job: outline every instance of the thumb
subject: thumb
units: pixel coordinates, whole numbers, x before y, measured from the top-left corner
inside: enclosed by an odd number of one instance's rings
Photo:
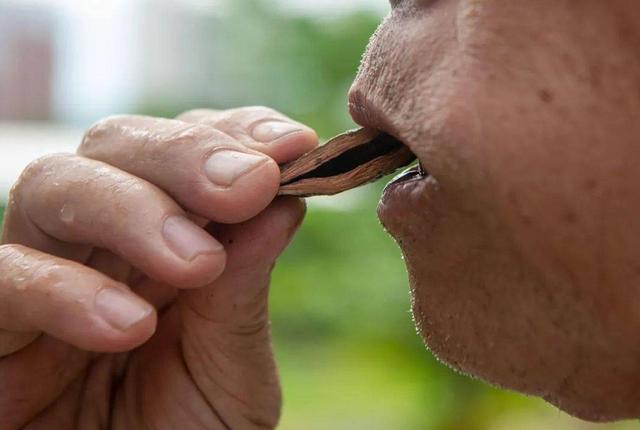
[[[212,284],[204,288],[185,291],[180,300],[198,314],[210,321],[226,325],[233,324],[237,326],[250,325],[261,309],[266,313],[270,275],[277,258],[289,243],[305,212],[305,207],[302,200],[290,198],[279,198],[264,211],[256,217],[244,223],[231,225],[212,224],[208,229],[226,249],[227,261],[224,273]]]
[[[272,205],[254,219],[241,224],[216,227],[216,238],[226,247],[227,263],[224,274],[210,286],[197,290],[182,291],[180,298],[182,330],[182,349],[185,362],[195,383],[224,422],[231,428],[273,428],[277,423],[280,411],[281,396],[275,363],[273,358],[267,306],[270,273],[277,257],[284,250],[301,221],[304,213],[304,205],[301,200],[286,198],[276,200]]]

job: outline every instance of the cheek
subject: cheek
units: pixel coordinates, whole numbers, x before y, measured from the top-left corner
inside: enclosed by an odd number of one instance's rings
[[[631,337],[640,329],[640,314],[631,298],[640,295],[640,252],[636,238],[640,236],[640,172],[637,166],[640,161],[638,110],[636,91],[621,85],[626,79],[620,68],[607,64],[611,47],[604,42],[608,40],[607,27],[594,39],[575,24],[574,9],[560,6],[527,11],[514,2],[513,10],[501,7],[495,2],[487,2],[477,16],[482,20],[466,19],[461,38],[467,57],[458,64],[466,80],[455,83],[456,100],[467,100],[470,104],[456,108],[459,125],[453,124],[454,130],[465,144],[455,151],[457,157],[469,159],[469,184],[492,207],[518,252],[545,278],[563,278],[595,304],[598,320],[609,326],[611,331]],[[539,44],[530,44],[531,34],[540,35]],[[608,51],[598,52],[606,45]]]
[[[628,299],[640,293],[639,272],[640,254],[635,240],[640,234],[640,222],[638,202],[640,176],[635,168],[629,168],[629,160],[637,159],[639,150],[630,144],[601,137],[605,128],[612,127],[605,134],[625,137],[619,130],[624,126],[608,126],[606,117],[584,109],[579,105],[563,105],[563,100],[574,103],[579,96],[555,92],[553,104],[531,90],[514,89],[503,83],[502,87],[489,86],[475,99],[484,101],[480,109],[483,124],[494,124],[479,131],[474,155],[486,178],[477,185],[482,185],[507,235],[511,237],[515,247],[544,278],[565,278],[578,294],[593,302],[597,311],[596,318],[615,332],[625,332],[624,336],[634,335],[640,327],[640,314],[636,311],[637,305]],[[517,99],[510,94],[520,94]]]
[[[380,204],[379,214],[385,226],[401,246],[410,276],[415,321],[427,345],[435,355],[455,368],[501,386],[544,397],[565,409],[589,418],[597,417],[598,411],[587,406],[597,403],[608,409],[614,406],[601,401],[606,397],[632,399],[637,380],[637,354],[630,349],[620,347],[614,339],[598,342],[609,338],[607,331],[599,324],[590,300],[581,295],[567,279],[544,276],[518,251],[498,212],[469,195],[456,196],[444,183],[437,186],[407,186],[412,190],[403,192],[405,209],[400,211],[390,203],[395,194],[387,193]],[[628,403],[617,406],[626,413],[634,407]],[[603,386],[614,387],[605,393]]]
[[[618,225],[621,194],[612,200],[617,210],[609,210],[603,203],[605,184],[611,194],[624,190],[628,202],[632,186],[602,182],[612,174],[602,170],[605,158],[601,146],[583,149],[591,131],[572,135],[555,112],[545,113],[534,93],[531,106],[523,106],[523,100],[505,95],[496,87],[473,79],[463,84],[446,83],[452,90],[437,127],[430,129],[426,154],[439,156],[432,173],[439,181],[436,187],[418,187],[406,194],[405,209],[401,214],[388,210],[384,198],[379,210],[382,221],[402,247],[410,276],[415,320],[429,348],[451,366],[502,386],[543,397],[574,413],[594,418],[598,412],[584,406],[601,402],[604,409],[614,407],[603,402],[602,385],[613,384],[617,398],[634,398],[637,348],[625,346],[631,333],[620,334],[638,314],[627,289],[602,288],[603,248],[612,253],[627,251],[629,239],[613,233],[634,227],[636,219],[626,219],[623,227]],[[618,250],[610,240],[602,242],[604,230],[618,238]],[[623,273],[608,266],[605,277]],[[624,404],[618,407],[627,413],[634,405]],[[554,134],[543,134],[543,130],[555,130]],[[631,258],[631,253],[617,263]],[[593,339],[607,339],[600,344]]]

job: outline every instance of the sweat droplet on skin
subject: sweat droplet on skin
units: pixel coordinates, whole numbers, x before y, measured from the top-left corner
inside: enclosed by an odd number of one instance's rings
[[[75,212],[74,208],[70,205],[69,204],[65,204],[61,209],[59,215],[60,220],[64,223],[66,224],[70,224],[74,222],[75,216]]]

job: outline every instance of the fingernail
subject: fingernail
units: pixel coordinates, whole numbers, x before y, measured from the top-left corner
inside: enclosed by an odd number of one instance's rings
[[[274,141],[289,134],[299,132],[303,130],[300,126],[292,123],[281,121],[271,121],[267,122],[262,122],[252,129],[252,137],[257,141],[267,143]]]
[[[128,329],[148,316],[152,313],[152,307],[149,305],[135,298],[116,288],[103,288],[97,294],[95,298],[95,308],[98,315],[110,325],[115,328],[123,331]]]
[[[213,153],[206,162],[204,166],[204,171],[207,176],[213,183],[223,186],[231,186],[235,180],[252,170],[261,164],[267,161],[267,157],[230,150],[221,150]]]
[[[185,260],[191,261],[201,254],[221,252],[222,246],[205,231],[183,216],[172,216],[166,219],[163,229],[163,235],[167,244],[177,256]]]

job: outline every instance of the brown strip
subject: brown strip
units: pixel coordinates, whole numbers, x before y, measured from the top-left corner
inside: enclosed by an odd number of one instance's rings
[[[411,151],[398,140],[387,134],[371,129],[360,129],[342,134],[296,160],[281,167],[281,187],[278,195],[287,195],[303,197],[317,195],[333,195],[373,181],[392,173],[414,161],[416,157]]]

